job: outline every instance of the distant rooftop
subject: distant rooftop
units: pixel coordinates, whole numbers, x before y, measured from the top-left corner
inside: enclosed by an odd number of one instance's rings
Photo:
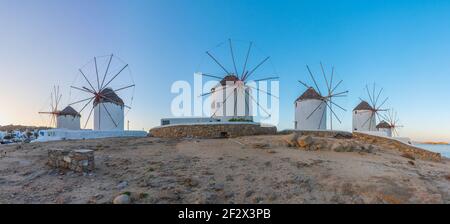
[[[67,115],[75,117],[81,117],[81,116],[75,109],[70,106],[67,106],[66,108],[59,112],[58,111],[58,116],[67,116]]]
[[[363,101],[357,105],[353,110],[353,111],[358,110],[373,110],[375,109],[366,102],[367,101]]]
[[[305,100],[312,99],[322,100],[323,98],[313,87],[309,87],[303,94],[296,99],[296,102],[299,101]]]

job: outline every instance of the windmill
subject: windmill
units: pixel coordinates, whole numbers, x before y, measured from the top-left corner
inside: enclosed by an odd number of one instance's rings
[[[328,79],[324,67],[321,62],[320,64],[321,72],[323,76],[326,87],[326,90],[323,95],[309,66],[306,66],[310,77],[314,83],[314,87],[308,85],[304,82],[299,80],[299,83],[306,87],[306,91],[299,97],[295,100],[295,129],[310,130],[322,130],[326,129],[326,118],[327,108],[330,112],[330,129],[333,130],[333,116],[340,124],[341,122],[339,117],[332,107],[334,106],[344,111],[347,110],[335,102],[334,103],[334,98],[339,97],[346,97],[348,92],[349,91],[339,91],[337,90],[343,81],[343,79],[336,83],[334,83],[334,67],[331,68],[331,73]]]
[[[259,109],[263,111],[266,117],[272,116],[255,98],[252,90],[261,94],[265,94],[272,97],[279,98],[270,93],[255,86],[249,84],[250,81],[255,82],[279,79],[274,72],[270,71],[271,76],[254,80],[249,78],[263,72],[268,73],[264,65],[267,64],[270,58],[268,55],[255,63],[252,63],[251,56],[255,47],[254,42],[246,42],[242,45],[241,51],[236,51],[236,41],[229,40],[220,44],[213,50],[206,51],[207,56],[210,58],[216,69],[220,69],[218,73],[199,73],[203,76],[219,80],[219,84],[212,88],[210,92],[201,94],[200,97],[211,95],[212,100],[211,107],[211,117],[227,121],[232,119],[239,120],[253,120],[252,104],[256,104]],[[227,55],[227,59],[224,63],[218,60],[217,53],[221,55]]]
[[[396,111],[393,110],[395,109],[390,109],[384,114],[380,116],[388,123],[391,133],[392,136],[397,137],[399,136],[398,130],[399,128],[403,128],[404,126],[400,124],[400,120]]]
[[[93,122],[93,129],[102,131],[109,130],[124,130],[124,118],[125,110],[130,110],[133,97],[135,84],[131,76],[131,72],[128,65],[117,57],[112,54],[111,55],[95,57],[79,70],[79,76],[78,83],[70,86],[76,93],[70,95],[76,98],[68,106],[79,106],[78,113],[88,112],[87,118],[84,122],[84,129],[87,126],[93,112],[94,115]]]
[[[40,111],[39,114],[42,114],[49,115],[50,119],[49,120],[49,127],[57,127],[57,117],[60,111],[59,110],[60,103],[62,96],[62,95],[60,92],[59,86],[54,85],[50,95],[50,107],[49,111]]]
[[[353,109],[353,131],[376,131],[377,120],[382,121],[381,112],[387,111],[387,109],[382,109],[382,108],[389,98],[387,97],[382,101],[380,101],[380,97],[382,93],[383,88],[378,89],[374,82],[372,90],[369,89],[367,84],[365,90],[367,92],[368,100],[363,100],[365,99],[360,98],[361,102]]]

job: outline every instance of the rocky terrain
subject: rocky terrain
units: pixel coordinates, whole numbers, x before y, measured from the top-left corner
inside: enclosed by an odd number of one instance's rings
[[[258,203],[450,203],[450,161],[444,159],[439,162],[417,159],[413,156],[355,139],[322,137],[286,135],[254,136],[224,139],[176,139],[142,138],[119,138],[92,140],[67,141],[0,146],[0,203]],[[53,169],[46,165],[48,154],[47,150],[56,148],[67,149],[95,149],[95,172],[81,174],[70,171]]]

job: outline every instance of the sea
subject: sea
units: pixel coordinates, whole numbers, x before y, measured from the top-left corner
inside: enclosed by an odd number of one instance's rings
[[[430,151],[439,153],[444,157],[450,158],[450,145],[438,144],[413,144],[416,146],[421,148],[426,149]]]

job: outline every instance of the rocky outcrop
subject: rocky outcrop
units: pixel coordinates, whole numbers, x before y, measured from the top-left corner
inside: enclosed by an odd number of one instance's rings
[[[360,140],[383,147],[383,148],[396,150],[400,152],[408,154],[413,157],[425,160],[437,161],[441,161],[441,157],[440,153],[436,153],[407,144],[395,139],[367,134],[358,132],[353,132],[353,137]]]
[[[353,139],[339,139],[335,137],[319,137],[312,135],[302,135],[298,132],[293,132],[293,133],[283,136],[283,140],[288,147],[296,147],[303,150],[314,151],[322,150],[323,151],[348,152],[363,152],[370,153],[375,147],[364,142]],[[315,134],[310,132],[307,134]]]
[[[314,137],[322,137],[333,138],[344,139],[348,139],[352,138],[352,133],[343,131],[323,130],[284,130],[277,133],[283,135],[289,134],[296,133],[301,136],[306,135],[310,135]]]

